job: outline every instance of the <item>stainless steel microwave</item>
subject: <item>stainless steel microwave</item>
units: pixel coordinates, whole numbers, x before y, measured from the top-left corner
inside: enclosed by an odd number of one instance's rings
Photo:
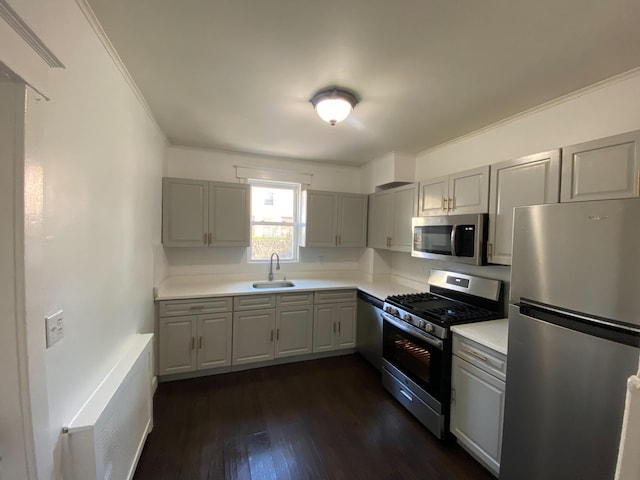
[[[435,216],[431,217],[413,217],[412,222],[413,235],[412,250],[412,256],[417,257],[477,265],[482,265],[486,263],[486,250],[488,226],[488,214],[471,214],[467,215]]]

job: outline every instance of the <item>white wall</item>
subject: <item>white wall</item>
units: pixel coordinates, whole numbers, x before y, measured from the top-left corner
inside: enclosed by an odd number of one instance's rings
[[[32,0],[16,1],[13,6],[65,65],[67,69],[48,72],[47,92],[52,101],[40,100],[37,94],[30,93],[27,109],[26,157],[26,268],[27,322],[38,475],[42,479],[60,478],[60,429],[70,421],[117,360],[121,350],[136,332],[153,332],[154,246],[160,243],[161,182],[165,139],[110,57],[75,1],[59,0],[53,5]],[[43,315],[64,309],[65,337],[61,342],[45,351]]]
[[[167,149],[165,163],[165,176],[232,182],[240,182],[236,175],[235,165],[265,169],[275,169],[274,174],[277,180],[277,170],[301,173],[312,174],[310,189],[356,193],[360,192],[360,168],[261,156],[221,151],[172,146]],[[165,272],[170,275],[203,274],[227,274],[231,273],[252,274],[259,278],[266,277],[268,269],[265,264],[247,263],[247,248],[220,247],[218,248],[165,248],[164,253],[168,267]],[[357,270],[359,261],[365,252],[363,248],[308,248],[300,248],[299,263],[283,263],[282,270],[277,274],[293,276],[297,273],[320,272],[342,270]]]
[[[360,169],[356,167],[342,166],[316,162],[306,162],[287,159],[215,150],[200,149],[172,146],[167,149],[165,164],[165,176],[185,178],[237,182],[235,165],[287,171],[312,174],[312,182],[309,188],[316,190],[326,190],[351,193],[360,193]]]
[[[508,120],[435,148],[418,153],[416,163],[416,181],[422,180],[540,152],[629,131],[640,129],[640,109],[638,103],[640,96],[640,68],[544,105]]]

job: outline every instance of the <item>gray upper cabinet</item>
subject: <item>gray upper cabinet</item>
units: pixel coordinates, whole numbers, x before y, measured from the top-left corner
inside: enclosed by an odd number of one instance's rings
[[[162,241],[165,247],[230,246],[247,247],[250,242],[250,185],[174,178],[163,178],[162,229]]]
[[[489,193],[489,166],[477,168],[456,173],[448,176],[422,181],[419,185],[419,207],[418,212],[420,216],[451,215],[481,213],[488,213]]]
[[[640,131],[636,131],[562,148],[562,166],[561,201],[565,202],[635,197],[640,195]]]
[[[410,252],[412,239],[411,220],[417,213],[418,184],[412,184],[369,195],[369,229],[367,246],[371,248],[386,249],[395,251]]]
[[[209,218],[208,213],[208,182],[204,181],[169,178],[163,178],[162,201],[162,241],[165,246],[187,247],[202,246],[207,243],[208,225]]]
[[[392,217],[393,199],[393,193],[390,191],[384,191],[369,195],[368,226],[368,233],[367,246],[370,248],[385,249],[389,248],[389,240],[391,229],[390,225]]]
[[[302,221],[303,227],[301,233],[300,245],[306,247],[366,247],[367,213],[367,195],[307,190],[303,192]]]
[[[214,182],[209,182],[209,230],[211,234],[210,246],[229,246],[248,247],[250,243],[250,186],[246,184],[229,184]]]
[[[560,180],[560,150],[553,150],[491,165],[491,176],[489,230],[488,261],[495,264],[511,265],[513,221],[513,208],[520,206],[555,203],[559,202]]]

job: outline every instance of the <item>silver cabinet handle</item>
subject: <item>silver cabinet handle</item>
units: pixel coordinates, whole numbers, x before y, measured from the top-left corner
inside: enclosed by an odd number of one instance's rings
[[[449,197],[448,200],[448,209],[449,211],[454,210],[453,203],[454,205],[454,198]]]
[[[406,398],[410,401],[412,402],[413,401],[413,397],[406,392],[402,389],[400,389],[400,393]]]
[[[489,361],[488,360],[487,357],[476,352],[471,350],[462,350],[463,352],[473,356],[485,362]]]

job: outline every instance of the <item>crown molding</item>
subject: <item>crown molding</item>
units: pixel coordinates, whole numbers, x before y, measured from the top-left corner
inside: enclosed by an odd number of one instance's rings
[[[76,0],[76,2],[89,24],[125,80],[150,119],[154,124],[164,140],[166,146],[172,145],[159,125],[149,105],[111,42],[87,0]]]
[[[565,103],[573,99],[586,95],[615,84],[640,75],[640,66],[574,91],[541,104],[498,121],[453,139],[417,152],[417,156],[431,153],[461,142],[522,118],[529,116]]]
[[[54,68],[66,68],[56,56],[44,43],[38,36],[23,20],[12,7],[8,4],[6,0],[0,0],[0,18],[4,19],[7,23],[26,43],[32,50],[46,62],[49,67]]]

